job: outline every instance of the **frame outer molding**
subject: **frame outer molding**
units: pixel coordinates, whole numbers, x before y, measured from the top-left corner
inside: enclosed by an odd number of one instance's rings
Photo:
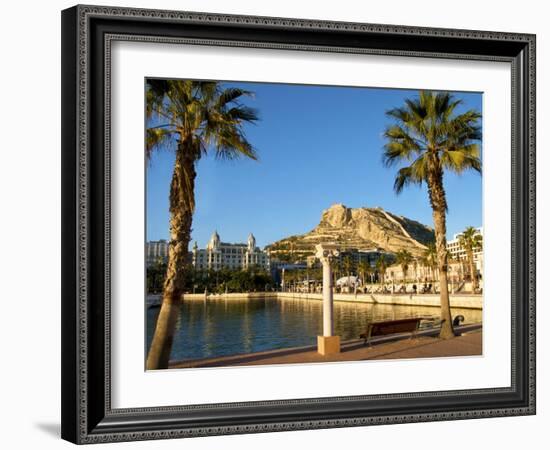
[[[536,244],[535,239],[535,69],[535,35],[525,34],[328,21],[128,8],[79,5],[62,12],[62,260],[62,437],[77,444],[278,431],[464,419],[535,414],[536,395],[535,388],[535,287]],[[520,119],[521,146],[525,151],[519,162],[520,176],[520,192],[512,192],[517,196],[523,195],[522,211],[515,211],[525,229],[526,242],[520,242],[524,255],[524,273],[518,275],[524,295],[527,327],[525,347],[526,406],[441,412],[310,420],[297,420],[247,425],[226,425],[155,430],[139,429],[138,423],[132,431],[112,432],[108,420],[117,423],[117,415],[140,412],[136,410],[110,410],[110,391],[106,385],[104,415],[107,420],[105,425],[90,423],[89,380],[89,331],[90,206],[89,190],[90,182],[89,114],[90,108],[90,22],[92,18],[131,19],[181,24],[244,26],[252,29],[305,30],[370,33],[431,38],[438,37],[516,43],[525,47],[512,63],[521,65],[521,80],[516,80],[523,101],[517,113]],[[476,59],[476,56],[429,52],[431,57]],[[381,54],[404,54],[408,56],[427,56],[425,52],[396,52],[381,50]],[[143,408],[139,411],[167,412],[183,410],[178,407],[168,408]],[[421,394],[401,394],[402,398],[422,398]],[[320,51],[345,51],[347,49],[323,47]],[[267,402],[292,405],[294,400]],[[109,297],[109,280],[107,275],[105,294]],[[108,335],[104,345],[109,356]],[[106,313],[106,330],[109,330],[109,317]],[[348,51],[362,53],[360,47]],[[278,45],[267,44],[264,48],[272,48]],[[105,133],[108,142],[109,130],[106,126]],[[111,207],[106,195],[106,209]],[[500,59],[478,56],[477,59]],[[332,399],[310,399],[314,402]],[[107,173],[105,183],[111,182]],[[110,244],[107,231],[106,246]],[[255,47],[261,47],[261,43],[255,42]],[[107,361],[106,371],[111,369]],[[107,252],[105,263],[109,264]]]

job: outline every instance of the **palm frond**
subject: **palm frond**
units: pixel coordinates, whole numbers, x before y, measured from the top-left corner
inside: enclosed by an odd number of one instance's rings
[[[257,109],[245,106],[238,106],[240,107],[235,107],[228,110],[226,114],[229,119],[238,123],[246,122],[249,123],[254,123],[259,120],[259,117]]]
[[[440,158],[442,166],[446,169],[448,169],[455,173],[460,174],[469,169],[473,169],[481,174],[482,168],[482,164],[478,154],[477,144],[471,144],[468,146],[442,152]]]
[[[147,159],[150,159],[153,151],[165,145],[169,144],[173,134],[172,130],[156,127],[146,129],[145,145],[146,155]]]
[[[398,170],[394,184],[394,189],[398,193],[408,184],[419,184],[430,179],[432,183],[441,184],[437,191],[442,191],[443,170],[449,170],[458,173],[471,169],[481,172],[481,163],[477,141],[481,140],[480,113],[472,109],[460,114],[455,114],[456,108],[463,102],[447,92],[420,91],[417,97],[405,99],[404,106],[387,110],[386,115],[395,122],[388,126],[383,134],[386,140],[383,150],[382,158],[385,166],[393,166],[403,163],[410,164]]]
[[[219,130],[221,131],[215,136],[214,149],[215,147],[215,157],[219,159],[225,159],[230,160],[237,159],[244,156],[254,160],[258,159],[257,152],[240,131],[232,129]]]
[[[162,109],[162,105],[166,94],[168,90],[168,83],[166,80],[148,79],[146,82],[146,90],[145,94],[146,98],[146,116],[148,120],[153,117],[155,113]]]
[[[423,180],[418,178],[413,170],[412,166],[401,168],[398,172],[394,182],[394,190],[398,195],[403,189],[405,187],[412,184],[421,185]]]
[[[246,96],[253,96],[253,92],[239,88],[233,87],[229,87],[222,91],[218,98],[217,105],[218,109],[224,107],[230,103],[234,102],[241,97]]]
[[[389,167],[402,160],[411,160],[422,150],[421,146],[402,126],[396,125],[392,125],[387,128],[384,135],[388,140],[384,147],[383,160],[384,164]]]
[[[394,108],[384,112],[387,116],[392,118],[399,122],[404,123],[404,124],[409,122],[413,119],[412,118],[409,112],[404,108]]]

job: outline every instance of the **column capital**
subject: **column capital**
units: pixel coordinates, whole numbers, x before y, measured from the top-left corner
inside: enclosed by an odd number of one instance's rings
[[[333,259],[339,256],[339,251],[334,243],[322,243],[315,246],[316,250],[315,256],[320,260],[323,265],[330,264]]]

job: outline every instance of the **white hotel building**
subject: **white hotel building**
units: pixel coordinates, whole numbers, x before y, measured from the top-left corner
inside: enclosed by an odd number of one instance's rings
[[[257,247],[253,234],[249,234],[247,243],[229,243],[221,242],[218,233],[214,232],[205,249],[199,249],[197,243],[194,244],[192,251],[192,263],[195,268],[201,270],[212,270],[216,271],[225,268],[236,270],[241,270],[246,269],[252,266],[257,266],[267,271],[270,271],[270,259],[268,254]]]
[[[447,242],[447,248],[449,256],[456,260],[460,260],[465,261],[467,258],[466,250],[460,245],[460,241],[459,239],[462,233],[458,233],[453,236],[453,239]],[[482,248],[474,252],[474,261],[478,274],[483,274],[483,250]],[[479,235],[483,236],[483,229],[484,228],[480,227],[476,229]]]
[[[168,242],[165,240],[160,240],[158,241],[151,241],[146,243],[146,263],[148,267],[160,261],[167,262],[168,256]]]

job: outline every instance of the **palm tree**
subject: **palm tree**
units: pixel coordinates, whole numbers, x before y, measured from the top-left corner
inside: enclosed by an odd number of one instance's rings
[[[433,217],[440,283],[440,295],[442,324],[440,337],[445,339],[454,337],[454,332],[452,327],[447,278],[448,265],[446,243],[446,221],[447,203],[443,180],[444,171],[459,173],[471,169],[481,172],[481,162],[477,143],[481,138],[481,129],[479,123],[481,114],[474,109],[458,114],[454,111],[462,102],[449,93],[421,91],[417,98],[405,100],[404,106],[387,111],[387,116],[396,122],[386,128],[384,135],[387,141],[384,147],[383,159],[388,167],[404,162],[407,164],[398,170],[394,185],[395,193],[400,193],[406,185],[426,183]]]
[[[422,257],[423,264],[429,269],[432,277],[431,281],[435,281],[435,271],[438,265],[437,258],[437,253],[435,243],[429,243]]]
[[[334,280],[338,280],[341,274],[341,273],[343,266],[343,265],[340,259],[338,258],[333,261],[332,265]]]
[[[364,260],[361,260],[358,265],[358,270],[360,274],[362,282],[363,282],[363,286],[366,286],[367,282],[367,276],[370,275],[371,271],[371,267],[369,262]]]
[[[189,264],[188,252],[195,201],[195,182],[197,161],[211,151],[220,159],[234,159],[240,156],[256,159],[255,150],[245,137],[243,125],[258,120],[257,111],[242,104],[241,99],[252,94],[240,88],[224,88],[221,83],[185,80],[148,80],[146,91],[146,112],[147,116],[146,151],[148,158],[155,149],[169,148],[175,152],[175,163],[170,186],[169,202],[170,222],[170,240],[167,272],[163,288],[163,300],[147,361],[147,369],[167,368],[171,350],[175,324],[184,287],[185,272]]]
[[[477,280],[475,264],[474,259],[474,252],[480,250],[482,247],[482,237],[480,233],[472,226],[468,226],[459,236],[459,245],[465,250],[469,266],[471,282],[472,282],[472,292],[475,292],[477,288]]]
[[[354,269],[354,263],[350,256],[345,256],[343,260],[343,268],[348,277],[348,279],[351,275]]]
[[[349,255],[346,255],[343,260],[342,264],[342,268],[347,277],[346,287],[349,291],[350,287],[350,277],[354,271],[355,267],[353,266],[355,266],[354,262]]]
[[[383,255],[379,255],[377,259],[375,264],[377,271],[379,275],[379,283],[380,281],[383,285],[384,284],[385,278],[385,273],[387,265],[386,261]]]
[[[413,257],[411,253],[409,251],[405,250],[401,250],[396,253],[396,261],[400,266],[402,270],[402,279],[403,283],[405,283],[406,275],[409,268],[409,263],[410,265],[413,261]]]

